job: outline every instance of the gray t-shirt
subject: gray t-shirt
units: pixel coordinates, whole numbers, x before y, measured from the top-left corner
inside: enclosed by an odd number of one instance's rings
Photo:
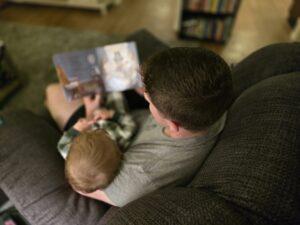
[[[223,130],[226,119],[226,112],[215,124],[210,127],[207,135],[200,137],[184,138],[176,139],[168,137],[163,133],[163,128],[154,121],[153,117],[149,115],[141,125],[140,130],[135,139],[124,155],[120,171],[111,184],[107,188],[103,190],[109,199],[117,206],[121,207],[134,200],[144,195],[160,188],[176,186],[180,186],[188,184],[195,174],[216,142],[219,133]]]

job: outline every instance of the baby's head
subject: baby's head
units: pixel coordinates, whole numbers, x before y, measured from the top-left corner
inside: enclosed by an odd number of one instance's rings
[[[108,135],[104,130],[97,130],[95,131],[88,131],[82,133],[74,139],[71,145],[69,153],[66,160],[65,173],[68,180],[73,189],[85,193],[90,193],[100,189],[106,188],[111,182],[117,174],[121,161],[121,157],[122,155],[116,143]]]

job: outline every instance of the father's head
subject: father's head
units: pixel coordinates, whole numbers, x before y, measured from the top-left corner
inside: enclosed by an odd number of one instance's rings
[[[171,125],[178,126],[190,131],[200,131],[205,129],[218,120],[228,108],[232,102],[232,87],[231,72],[229,67],[225,61],[219,56],[211,51],[203,48],[194,48],[180,47],[178,48],[171,48],[158,53],[149,58],[142,66],[142,74],[145,87],[145,96],[150,104],[150,109],[157,122],[163,125],[170,125],[165,123],[171,123]]]

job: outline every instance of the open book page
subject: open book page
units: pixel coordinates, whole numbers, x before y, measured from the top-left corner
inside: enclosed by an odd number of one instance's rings
[[[110,45],[105,46],[101,48],[96,48],[96,52],[98,59],[99,57],[101,67],[103,72],[103,80],[106,92],[117,91],[123,91],[129,89],[137,88],[142,86],[141,78],[139,72],[139,61],[135,42],[128,42],[126,43],[122,43]]]
[[[59,80],[63,87],[65,95],[67,100],[71,100],[79,98],[83,96],[101,92],[103,88],[101,77],[101,71],[99,67],[97,56],[94,49],[90,50],[80,51],[58,54],[54,55],[53,59],[56,69]]]
[[[123,91],[128,89],[132,89],[143,86],[139,72],[139,61],[136,46],[134,42],[127,42],[123,43],[115,44],[89,50],[70,52],[53,55],[53,59],[59,80],[62,85],[67,100],[71,100],[83,97],[83,96],[97,93],[119,91]]]

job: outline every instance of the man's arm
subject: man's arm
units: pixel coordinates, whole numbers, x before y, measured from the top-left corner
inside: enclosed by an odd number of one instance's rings
[[[98,190],[94,192],[90,193],[86,194],[88,193],[83,193],[79,191],[74,190],[78,193],[84,196],[97,200],[107,203],[114,206],[116,205],[113,203],[112,202],[103,191]]]

